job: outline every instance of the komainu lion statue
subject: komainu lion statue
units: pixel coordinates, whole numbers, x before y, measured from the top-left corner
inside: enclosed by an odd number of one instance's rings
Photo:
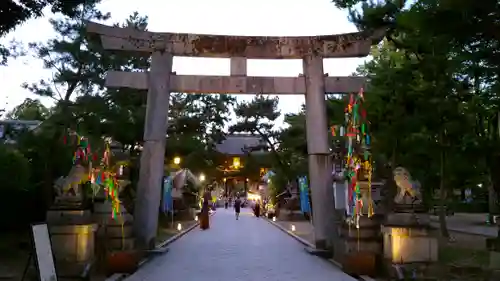
[[[398,192],[395,198],[394,197],[394,202],[398,204],[422,204],[422,198],[420,190],[420,182],[412,180],[412,178],[410,174],[405,168],[401,167],[397,167],[393,172],[394,181],[395,181],[398,188]]]

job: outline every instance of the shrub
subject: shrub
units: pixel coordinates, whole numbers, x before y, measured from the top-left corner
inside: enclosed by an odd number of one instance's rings
[[[30,165],[28,160],[18,151],[13,148],[9,147],[5,145],[0,145],[0,191],[4,191],[9,190],[9,191],[18,190],[28,190],[29,186],[30,169]]]
[[[30,167],[29,162],[20,152],[9,146],[0,145],[0,229],[7,229],[20,228],[26,226],[30,220],[30,212],[33,208],[33,204],[36,199],[33,188],[29,185]]]

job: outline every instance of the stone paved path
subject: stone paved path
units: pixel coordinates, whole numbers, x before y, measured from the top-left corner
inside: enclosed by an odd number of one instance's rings
[[[486,225],[487,214],[484,213],[480,214],[475,214],[457,213],[454,215],[446,218],[447,222],[447,226],[448,230],[489,237],[496,237],[498,232],[498,228],[496,226]],[[438,217],[436,216],[431,216],[431,222],[434,227],[438,228],[439,224]]]
[[[195,229],[170,245],[170,251],[163,256],[155,258],[130,277],[126,281],[257,281],[302,281],[306,280],[325,281],[352,281],[357,280],[342,272],[330,263],[314,256],[309,255],[297,241],[262,219],[255,218],[250,214],[248,209],[244,209],[240,220],[236,221],[232,210],[218,209],[217,213],[211,217],[211,229],[204,231]]]

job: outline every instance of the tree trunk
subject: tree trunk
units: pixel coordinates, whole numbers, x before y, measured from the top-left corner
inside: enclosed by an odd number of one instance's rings
[[[446,158],[446,153],[443,147],[440,153],[440,186],[439,209],[439,218],[440,232],[442,237],[448,238],[450,237],[449,232],[447,228],[446,215],[447,215],[446,206],[446,189],[444,170]]]

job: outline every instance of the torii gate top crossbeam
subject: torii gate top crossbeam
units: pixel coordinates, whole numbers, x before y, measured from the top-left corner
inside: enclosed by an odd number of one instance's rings
[[[141,53],[146,56],[156,49],[163,49],[175,56],[213,57],[218,58],[243,57],[251,59],[299,59],[308,54],[313,53],[324,58],[363,57],[368,56],[372,42],[378,42],[385,32],[381,30],[371,33],[361,32],[333,35],[295,37],[271,37],[211,35],[172,33],[161,33],[142,31],[136,29],[112,27],[92,22],[87,22],[87,32],[92,35],[99,35],[104,50],[125,51],[137,53]]]

